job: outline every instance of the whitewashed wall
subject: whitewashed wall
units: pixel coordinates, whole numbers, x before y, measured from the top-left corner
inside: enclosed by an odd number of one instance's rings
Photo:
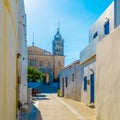
[[[80,101],[81,101],[81,69],[80,64],[72,64],[71,66],[64,69],[60,74],[60,96],[63,96],[63,91],[64,93],[64,97],[68,97],[75,100]],[[65,82],[66,78],[65,80],[66,76],[68,79],[68,84],[66,88],[66,80]],[[63,82],[63,77],[64,79],[64,92],[63,89],[63,84],[62,86]],[[72,79],[72,74],[74,74],[74,82]]]
[[[110,24],[109,29],[111,33],[114,29],[115,25],[114,26],[115,18],[114,9],[115,5],[114,7],[114,2],[111,3],[111,4],[98,19],[95,23],[90,29],[89,34],[89,44],[85,49],[81,51],[80,56],[81,65],[83,69],[82,80],[82,92],[81,99],[84,103],[89,104],[90,102],[90,89],[91,89],[90,85],[86,86],[88,87],[87,91],[84,91],[84,76],[87,76],[87,79],[90,80],[90,68],[92,68],[94,72],[94,77],[96,73],[96,61],[95,63],[96,59],[95,60],[96,52],[96,47],[99,42],[105,37],[107,36],[104,33],[104,25],[109,19],[109,26]],[[93,37],[96,32],[98,33],[97,37],[95,38],[93,38]],[[95,77],[94,79],[94,83],[96,81]]]
[[[16,102],[17,104],[16,98],[16,94],[17,88],[16,84],[17,78],[17,56],[18,38],[18,2],[15,0],[0,0],[0,120],[16,120]]]
[[[19,18],[18,21],[18,51],[21,55],[19,59],[19,66],[18,70],[19,76],[19,99],[23,104],[26,103],[27,103],[27,47],[26,32],[27,34],[26,28],[27,30],[26,21],[26,17],[24,5],[24,1],[23,0],[19,0],[19,9],[18,13],[19,11],[18,18]]]
[[[95,76],[96,72],[96,62],[95,57],[94,59],[90,61],[83,66],[83,73],[84,71],[82,78],[82,88],[81,97],[81,101],[85,103],[86,104],[90,104],[90,91],[91,87],[90,83],[88,84],[87,85],[87,90],[84,90],[84,77],[87,76],[87,82],[89,79],[89,82],[91,82],[90,77],[90,75],[94,73]],[[94,84],[96,80],[95,79],[97,78],[94,78]],[[93,71],[91,71],[92,68]],[[95,100],[95,97],[94,98]]]
[[[120,25],[120,0],[114,0],[114,4],[115,4],[114,8],[115,20],[115,28]]]
[[[98,32],[98,35],[104,35],[104,25],[109,18],[110,26],[110,32],[114,30],[114,2],[111,3],[111,4],[104,12],[98,19],[90,29],[89,32],[89,42],[92,42],[94,40],[93,37],[94,33],[97,32]]]
[[[120,27],[119,27],[116,29],[108,36],[99,43],[97,47],[97,54],[96,61],[97,59],[96,66],[96,108],[97,120],[119,120],[120,118],[120,113],[119,115],[120,107],[120,92],[119,94],[120,88]]]

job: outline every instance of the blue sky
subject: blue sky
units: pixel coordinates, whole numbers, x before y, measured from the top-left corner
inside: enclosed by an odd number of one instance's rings
[[[34,31],[34,36],[35,46],[49,51],[52,52],[52,42],[53,38],[56,33],[58,25],[58,20],[60,20],[60,34],[61,34],[63,38],[65,43],[64,44],[65,48],[64,49],[64,53],[66,56],[65,61],[65,65],[67,65],[73,62],[74,61],[79,59],[79,55],[81,50],[82,50],[88,45],[89,35],[89,30],[90,28],[102,13],[110,4],[113,0],[25,0],[25,8],[27,16],[27,36],[28,46],[31,46],[33,41],[33,33]]]

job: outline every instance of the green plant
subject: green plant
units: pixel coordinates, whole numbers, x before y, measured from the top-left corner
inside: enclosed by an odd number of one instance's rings
[[[42,80],[42,76],[43,76],[42,72],[37,70],[34,68],[30,66],[28,68],[28,81],[37,82],[43,81]]]

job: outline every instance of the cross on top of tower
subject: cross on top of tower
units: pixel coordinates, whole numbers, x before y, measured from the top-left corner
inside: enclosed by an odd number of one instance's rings
[[[33,41],[32,43],[33,47],[35,43]]]
[[[57,32],[59,35],[60,29],[60,20],[58,20],[58,25]]]
[[[59,28],[57,28],[57,34],[59,34]]]

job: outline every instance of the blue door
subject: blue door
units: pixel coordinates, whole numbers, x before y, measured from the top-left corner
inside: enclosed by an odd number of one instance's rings
[[[64,98],[64,78],[62,78],[62,95]]]
[[[92,74],[90,75],[91,83],[90,81],[91,85],[91,92],[90,90],[91,95],[90,98],[91,96],[90,101],[92,103],[94,103],[94,74]]]

